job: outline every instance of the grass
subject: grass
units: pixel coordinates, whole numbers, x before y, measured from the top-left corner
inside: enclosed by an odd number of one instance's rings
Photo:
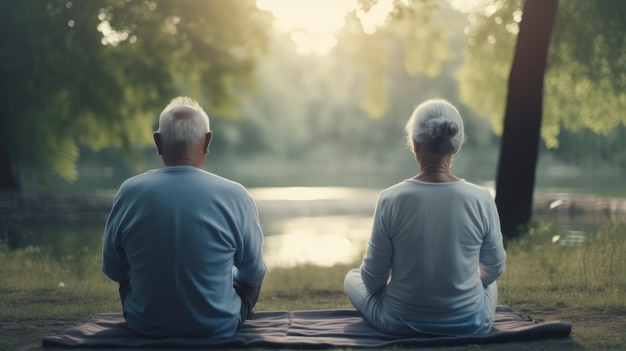
[[[596,233],[589,236],[583,246],[562,246],[564,235],[548,224],[530,226],[526,236],[507,245],[507,270],[499,280],[500,302],[537,319],[566,321],[573,325],[572,338],[511,344],[469,345],[463,347],[441,348],[436,350],[626,350],[626,228],[622,225],[608,224]],[[34,247],[13,251],[0,244],[0,350],[35,350],[40,348],[42,337],[61,331],[96,313],[120,310],[116,285],[100,274],[100,255],[85,248],[79,253],[59,259],[51,257],[43,250]],[[292,268],[272,268],[268,273],[256,310],[287,310],[352,308],[343,291],[343,279],[347,271],[359,263],[330,267],[302,266]]]
[[[626,231],[625,227],[607,223],[597,233],[588,236],[582,246],[562,245],[565,241],[564,234],[558,233],[551,224],[531,227],[523,238],[511,244],[507,249],[508,255],[506,273],[499,281],[500,302],[521,307],[526,305],[557,309],[567,306],[578,306],[615,312],[626,313]]]

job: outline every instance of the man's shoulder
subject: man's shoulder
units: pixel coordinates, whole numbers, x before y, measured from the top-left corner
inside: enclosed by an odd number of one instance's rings
[[[155,174],[159,170],[157,169],[152,169],[154,170],[149,170],[126,179],[122,184],[121,183],[120,189],[131,187],[141,183],[146,179],[149,178]]]
[[[235,180],[229,179],[206,170],[200,169],[198,170],[203,173],[207,180],[212,182],[226,189],[231,189],[234,191],[242,191],[247,192],[244,186]]]
[[[247,189],[241,184],[235,181],[202,169],[188,167],[184,169],[179,168],[175,169],[171,167],[165,167],[147,171],[129,178],[121,184],[119,191],[128,191],[135,190],[160,186],[168,187],[166,184],[171,183],[171,179],[168,180],[167,174],[175,174],[180,180],[192,187],[196,187],[213,192],[227,193],[233,196],[239,195],[244,196],[248,195]]]
[[[245,186],[235,180],[229,179],[206,170],[198,169],[198,174],[200,177],[199,183],[203,183],[206,189],[214,195],[222,195],[219,197],[227,197],[235,199],[253,199]]]

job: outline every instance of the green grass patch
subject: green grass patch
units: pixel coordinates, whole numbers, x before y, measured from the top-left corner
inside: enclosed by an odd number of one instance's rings
[[[598,232],[589,234],[581,245],[564,245],[567,233],[560,232],[551,224],[533,225],[523,237],[510,243],[507,248],[507,265],[505,274],[499,280],[500,302],[515,306],[525,305],[540,306],[545,309],[559,309],[566,307],[583,306],[596,309],[626,312],[626,230],[623,225],[607,224],[600,228]]]
[[[268,271],[257,306],[257,310],[298,310],[352,308],[352,307],[343,290],[343,283],[345,275],[353,266],[345,265],[337,265],[331,268],[308,265],[289,268],[273,268]]]

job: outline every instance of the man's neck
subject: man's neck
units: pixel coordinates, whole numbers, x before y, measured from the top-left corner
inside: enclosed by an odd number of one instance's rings
[[[183,157],[173,157],[171,158],[163,158],[163,162],[166,167],[179,166],[189,166],[197,168],[201,168],[202,164],[191,158]]]

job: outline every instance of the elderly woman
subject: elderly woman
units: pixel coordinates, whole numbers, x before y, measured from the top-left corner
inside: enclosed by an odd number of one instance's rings
[[[496,280],[504,271],[506,254],[503,245],[498,214],[492,197],[488,191],[455,176],[450,170],[452,158],[459,150],[464,140],[463,122],[456,108],[445,100],[428,100],[415,109],[406,126],[407,138],[419,166],[419,174],[385,190],[380,194],[375,211],[372,231],[365,256],[360,268],[351,270],[345,278],[345,291],[351,302],[369,323],[383,332],[398,335],[426,334],[445,335],[461,335],[487,333],[491,330],[498,296]]]

